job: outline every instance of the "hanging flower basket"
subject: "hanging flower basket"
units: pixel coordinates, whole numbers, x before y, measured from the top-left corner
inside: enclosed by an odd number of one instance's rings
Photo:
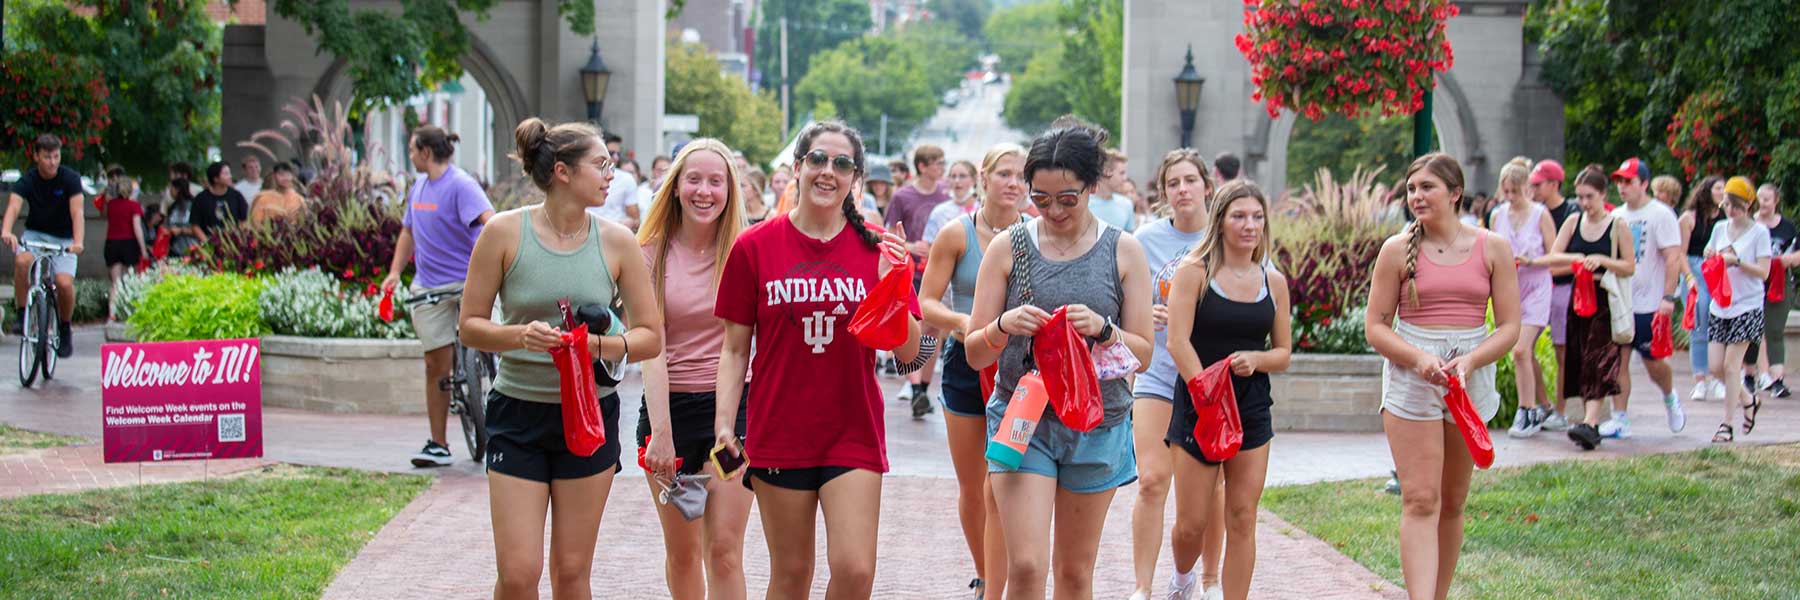
[[[1449,0],[1245,0],[1245,33],[1235,36],[1235,44],[1251,65],[1253,100],[1263,102],[1271,117],[1277,117],[1282,109],[1292,110],[1316,121],[1331,113],[1353,118],[1374,113],[1386,116],[1413,114],[1423,108],[1423,94],[1432,85],[1434,73],[1448,70],[1455,60],[1446,33],[1448,19],[1458,14],[1460,10]]]

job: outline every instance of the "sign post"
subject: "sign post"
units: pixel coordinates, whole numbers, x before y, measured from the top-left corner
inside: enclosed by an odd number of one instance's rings
[[[240,339],[155,343],[103,344],[101,375],[104,461],[108,463],[262,457],[263,453],[259,339]]]

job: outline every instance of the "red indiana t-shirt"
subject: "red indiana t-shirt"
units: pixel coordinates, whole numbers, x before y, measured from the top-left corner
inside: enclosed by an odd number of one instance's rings
[[[883,396],[875,378],[876,354],[846,331],[862,300],[878,282],[879,255],[848,226],[828,243],[802,235],[783,214],[747,230],[733,246],[718,287],[715,316],[755,328],[755,350],[751,364],[754,375],[749,385],[746,451],[751,466],[759,468],[802,468],[836,466],[887,472]],[[920,313],[915,300],[910,310],[915,317]]]

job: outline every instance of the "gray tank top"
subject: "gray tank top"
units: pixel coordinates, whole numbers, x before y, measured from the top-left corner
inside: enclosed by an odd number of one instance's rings
[[[1048,311],[1070,304],[1081,304],[1116,323],[1120,322],[1122,295],[1117,259],[1117,245],[1122,231],[1104,224],[1099,239],[1087,253],[1070,261],[1050,261],[1039,252],[1036,232],[1039,222],[1034,220],[1011,228],[1011,236],[1030,234],[1032,241],[1027,247],[1025,260],[1033,261],[1030,284],[1034,295],[1033,305]],[[989,414],[1003,413],[1019,378],[1028,372],[1026,361],[1031,349],[1031,337],[1011,336],[1000,358],[994,394],[989,400]],[[1105,417],[1100,427],[1112,427],[1125,421],[1133,404],[1127,378],[1100,381]],[[1024,304],[1020,282],[1009,281],[1005,310],[1010,310]],[[1053,415],[1051,407],[1046,406],[1046,415]]]
[[[963,215],[960,219],[965,228],[966,246],[964,251],[957,261],[952,276],[951,286],[952,296],[951,309],[965,315],[971,314],[974,301],[974,294],[979,268],[984,256],[984,250],[980,245],[975,220],[972,215]]]
[[[564,323],[557,301],[568,297],[573,308],[595,303],[611,304],[616,291],[600,241],[600,233],[596,218],[590,216],[587,238],[583,245],[571,252],[558,252],[545,247],[535,235],[531,224],[533,209],[522,210],[520,241],[516,257],[505,273],[498,293],[502,325],[523,325],[535,320],[560,328]],[[560,403],[560,379],[549,353],[516,349],[500,353],[494,386],[496,391],[511,397],[533,402]],[[599,397],[612,394],[612,388],[600,388]]]

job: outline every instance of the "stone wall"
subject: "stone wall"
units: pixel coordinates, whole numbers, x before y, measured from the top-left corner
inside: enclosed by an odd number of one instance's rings
[[[1382,360],[1378,355],[1339,355],[1295,354],[1288,370],[1271,377],[1273,399],[1272,418],[1276,429],[1282,431],[1297,431],[1378,432],[1382,430],[1380,412]]]
[[[423,414],[425,386],[422,355],[418,340],[325,339],[284,336],[268,336],[261,339],[263,397],[265,405],[333,413],[396,414],[404,415]]]

